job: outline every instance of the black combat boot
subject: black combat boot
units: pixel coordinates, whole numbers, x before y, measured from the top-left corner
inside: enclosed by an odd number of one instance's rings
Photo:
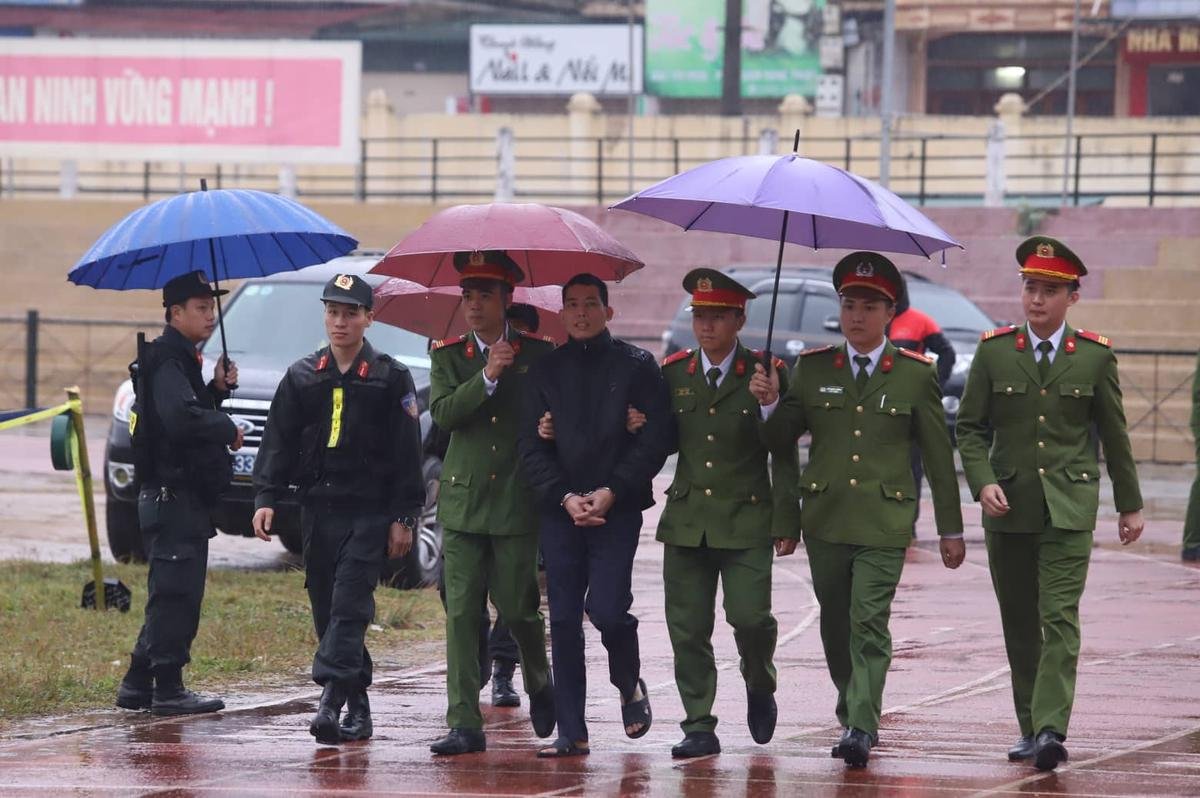
[[[177,667],[161,667],[154,669],[155,682],[151,710],[152,714],[158,716],[187,715],[215,712],[225,708],[224,702],[219,698],[200,695],[185,688],[182,681],[181,669]]]
[[[333,682],[329,682],[324,687],[319,703],[317,712],[310,724],[310,732],[316,739],[317,743],[327,745],[336,745],[342,741],[339,725],[339,717],[346,700],[346,693],[340,686]]]
[[[341,722],[340,733],[342,740],[349,741],[356,741],[370,739],[373,734],[373,727],[368,696],[365,688],[358,688],[350,691],[347,697],[346,713]]]
[[[154,688],[154,676],[148,659],[143,658],[136,655],[131,655],[129,667],[119,686],[115,704],[120,708],[138,711],[148,711],[152,708]]]
[[[513,687],[512,681],[515,670],[515,662],[496,659],[492,674],[492,697],[491,701],[493,707],[519,707],[521,703],[520,697]]]

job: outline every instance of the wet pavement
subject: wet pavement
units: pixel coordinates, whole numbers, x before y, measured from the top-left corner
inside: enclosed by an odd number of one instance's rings
[[[698,760],[673,762],[668,749],[683,736],[663,610],[661,546],[652,540],[656,510],[648,513],[635,568],[635,612],[641,620],[643,675],[649,685],[656,722],[644,739],[630,740],[623,735],[616,692],[607,682],[602,648],[594,631],[588,630],[591,756],[563,761],[538,760],[525,706],[515,710],[485,709],[489,751],[455,758],[432,758],[427,745],[444,731],[444,670],[434,650],[426,667],[402,670],[382,655],[372,693],[376,738],[332,749],[315,746],[306,731],[318,690],[301,683],[288,695],[226,694],[229,710],[218,715],[166,720],[114,710],[25,724],[0,739],[0,790],[3,794],[254,795],[370,793],[392,795],[655,795],[721,796],[1200,795],[1200,569],[1178,562],[1178,542],[1191,468],[1142,466],[1150,523],[1146,541],[1125,549],[1116,545],[1115,519],[1103,517],[1082,608],[1084,626],[1078,692],[1069,740],[1070,762],[1053,774],[1040,774],[1027,764],[1006,762],[1005,752],[1017,737],[998,615],[988,576],[977,509],[967,504],[968,559],[958,571],[944,570],[936,554],[926,499],[919,545],[910,550],[892,617],[895,657],[887,685],[880,743],[867,770],[851,771],[828,754],[837,733],[833,716],[834,691],[825,671],[817,627],[817,612],[803,552],[776,564],[774,598],[781,633],[778,652],[780,724],[771,744],[755,746],[745,726],[745,705],[731,633],[719,615],[714,645],[721,669],[717,705],[723,754]],[[11,526],[0,515],[0,537],[8,538]],[[242,548],[257,542],[229,539]]]

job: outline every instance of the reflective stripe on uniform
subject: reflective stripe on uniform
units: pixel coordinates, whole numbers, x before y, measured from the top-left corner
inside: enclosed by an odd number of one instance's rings
[[[332,404],[331,425],[327,448],[334,448],[338,446],[340,439],[342,424],[342,413],[344,405],[344,389],[341,387],[334,387],[332,397]]]

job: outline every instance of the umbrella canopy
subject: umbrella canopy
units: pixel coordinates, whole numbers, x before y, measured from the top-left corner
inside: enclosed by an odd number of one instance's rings
[[[790,153],[782,156],[761,155],[732,157],[706,163],[657,183],[611,207],[659,218],[688,230],[703,230],[779,240],[786,212],[788,216],[785,241],[818,249],[829,248],[867,250],[928,256],[959,244],[929,219],[886,188],[837,167]]]
[[[453,253],[461,251],[504,250],[525,272],[524,286],[560,285],[579,272],[589,272],[604,280],[619,281],[644,265],[633,252],[585,217],[565,209],[533,203],[491,203],[450,207],[432,216],[416,230],[394,246],[370,272],[405,279],[433,287],[458,285],[458,274],[453,265]]]
[[[376,288],[374,315],[377,320],[435,339],[449,338],[461,335],[469,330],[461,310],[461,289],[456,286],[431,288],[400,278],[391,278]],[[562,306],[560,286],[528,287],[518,286],[514,292],[513,301],[531,305],[537,310],[540,324],[537,335],[552,337],[558,345],[566,342],[567,334],[559,315]]]
[[[339,227],[290,198],[257,190],[222,189],[187,193],[161,200],[136,210],[105,232],[67,275],[71,283],[115,290],[160,288],[174,277],[201,269],[211,281],[264,276],[317,264],[348,253],[357,246],[357,241]]]

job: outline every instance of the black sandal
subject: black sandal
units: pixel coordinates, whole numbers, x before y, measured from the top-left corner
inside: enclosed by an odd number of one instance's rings
[[[567,738],[559,736],[551,745],[538,750],[536,757],[541,758],[562,758],[582,756],[586,756],[590,751],[587,741],[574,742]]]
[[[652,712],[649,701],[648,690],[644,680],[639,678],[638,684],[642,693],[642,698],[635,701],[631,700],[622,704],[621,711],[623,724],[625,728],[639,723],[643,726],[637,731],[633,733],[626,731],[627,737],[634,740],[643,736],[649,731],[652,721]]]

